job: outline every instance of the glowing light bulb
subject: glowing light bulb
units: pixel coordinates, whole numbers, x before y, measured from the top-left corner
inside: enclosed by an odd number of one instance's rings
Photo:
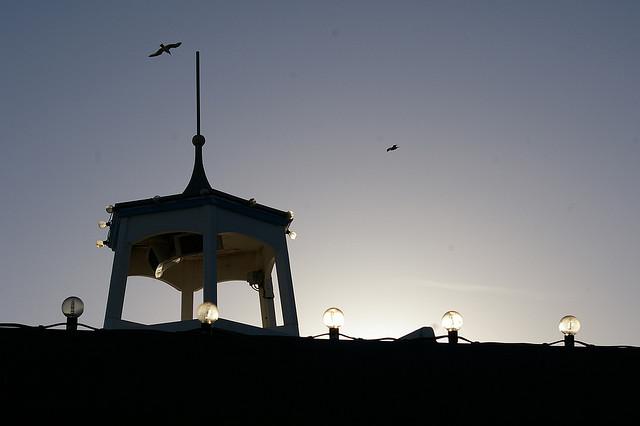
[[[340,335],[339,333],[339,329],[344,323],[344,315],[342,311],[337,308],[333,307],[326,310],[323,315],[323,322],[329,329],[329,339],[333,341],[339,340]]]
[[[113,211],[114,206],[112,205],[107,205],[105,208],[106,212],[110,214],[114,212]]]
[[[205,302],[198,306],[196,315],[198,319],[203,325],[205,324],[210,325],[216,321],[217,321],[219,317],[219,313],[218,309],[216,305],[210,302]]]
[[[61,308],[64,315],[69,318],[77,318],[81,316],[84,310],[84,302],[78,297],[72,296],[65,299],[62,304]]]
[[[571,315],[567,315],[562,318],[559,323],[559,328],[560,332],[566,336],[570,335],[572,336],[576,335],[579,331],[581,326],[580,322],[575,316]]]
[[[294,212],[290,210],[289,209],[288,214],[289,218],[292,219],[294,218]]]
[[[333,307],[328,309],[324,313],[323,318],[323,322],[328,328],[333,329],[338,329],[344,325],[344,315],[342,311],[337,308]]]
[[[97,240],[96,243],[96,247],[99,248],[103,248],[105,246],[105,242],[102,240]]]
[[[297,233],[295,231],[289,230],[288,229],[287,233],[292,240],[295,240],[297,236]]]
[[[103,221],[99,221],[98,223],[98,227],[101,229],[103,229],[107,228],[110,224],[109,222]]]
[[[441,320],[442,327],[449,331],[449,332],[453,331],[457,331],[462,328],[463,322],[463,318],[461,314],[456,311],[447,311],[443,316]]]

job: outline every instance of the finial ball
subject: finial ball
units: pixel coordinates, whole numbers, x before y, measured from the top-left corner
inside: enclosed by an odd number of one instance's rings
[[[203,146],[205,143],[205,137],[202,135],[194,135],[192,139],[192,142],[194,146]]]

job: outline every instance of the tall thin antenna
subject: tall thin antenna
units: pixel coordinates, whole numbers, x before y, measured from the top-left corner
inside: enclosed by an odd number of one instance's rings
[[[200,135],[200,72],[199,55],[199,51],[196,51],[196,96],[197,118],[197,135]]]
[[[191,178],[183,194],[190,196],[195,196],[208,194],[213,190],[207,179],[203,165],[202,154],[202,148],[205,143],[205,137],[200,134],[200,80],[199,51],[196,51],[196,98],[197,120],[197,134],[192,139],[192,143],[195,148],[195,157],[194,166]]]

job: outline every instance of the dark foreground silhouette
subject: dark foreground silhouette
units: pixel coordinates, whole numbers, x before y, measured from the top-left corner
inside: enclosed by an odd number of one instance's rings
[[[302,425],[374,424],[397,425],[478,424],[488,420],[490,424],[637,424],[640,417],[633,385],[640,379],[640,348],[582,347],[568,349],[561,346],[488,343],[460,344],[435,343],[429,339],[400,340],[393,342],[354,340],[329,341],[307,338],[268,336],[245,336],[213,329],[211,334],[116,330],[78,331],[0,328],[0,408],[7,419],[15,413],[34,421],[40,415],[50,419],[75,418],[109,420],[137,419],[169,421],[173,424]]]
[[[398,149],[398,145],[394,144],[394,145],[388,148],[387,149],[386,151],[388,152],[393,151]]]

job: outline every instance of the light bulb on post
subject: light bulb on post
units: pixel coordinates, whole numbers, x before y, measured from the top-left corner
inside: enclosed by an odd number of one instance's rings
[[[114,213],[113,212],[113,210],[114,206],[112,205],[108,205],[105,207],[105,211],[110,214]]]
[[[213,323],[219,319],[219,312],[217,307],[214,303],[208,302],[203,302],[198,308],[196,314],[197,318],[201,323],[202,329],[206,330],[210,330]]]
[[[103,221],[98,221],[98,228],[100,229],[104,229],[111,225],[111,222]]]
[[[97,240],[96,243],[96,247],[99,248],[103,248],[106,244],[106,242],[102,240]]]
[[[456,311],[447,311],[443,316],[441,320],[442,327],[448,331],[448,339],[449,343],[453,344],[457,343],[458,339],[458,330],[462,328],[463,322],[463,318],[461,314]]]
[[[72,296],[65,299],[62,304],[61,308],[63,313],[67,317],[66,330],[73,331],[77,330],[78,319],[82,314],[84,310],[84,302],[78,297]]]
[[[581,325],[579,320],[575,316],[571,315],[567,315],[562,318],[559,323],[558,327],[560,331],[564,336],[564,343],[565,347],[569,348],[573,348],[575,345],[575,335],[579,332]]]
[[[323,322],[329,329],[329,336],[330,340],[339,340],[339,329],[344,323],[344,315],[342,311],[337,308],[333,307],[326,310],[323,315]]]
[[[292,240],[295,240],[297,236],[297,234],[296,232],[291,230],[287,230],[286,233]]]

